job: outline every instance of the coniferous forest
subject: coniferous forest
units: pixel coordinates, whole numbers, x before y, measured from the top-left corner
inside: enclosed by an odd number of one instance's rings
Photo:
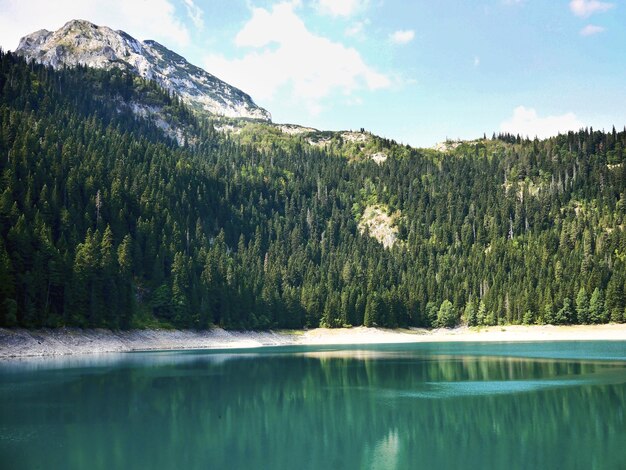
[[[216,124],[189,111],[180,101],[152,83],[116,70],[108,71],[80,68],[58,70],[27,63],[10,53],[0,51],[0,326],[47,327],[70,326],[120,328],[161,326],[183,328],[225,327],[255,329],[353,325],[406,326],[605,323],[625,321],[626,243],[626,131],[587,129],[540,141],[509,135],[495,135],[449,147],[445,152],[415,149],[373,136],[372,145],[390,156],[383,164],[355,156],[351,145],[334,136],[326,146],[316,146],[297,136],[275,137],[270,128],[240,136],[215,131]],[[398,242],[387,248],[357,227],[367,205],[382,205],[396,216]],[[138,100],[160,108],[181,133],[175,140],[154,121],[138,118],[126,104]]]

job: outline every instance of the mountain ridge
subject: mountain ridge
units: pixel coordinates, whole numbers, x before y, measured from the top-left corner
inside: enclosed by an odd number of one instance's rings
[[[271,122],[271,114],[266,110],[256,105],[250,96],[241,90],[223,81],[206,71],[188,62],[185,58],[153,40],[139,41],[126,32],[120,30],[116,31],[106,26],[99,26],[85,20],[71,20],[58,30],[52,32],[44,29],[28,34],[22,38],[15,52],[29,60],[33,60],[57,69],[66,66],[72,67],[80,65],[104,69],[118,68],[129,71],[139,76],[156,82],[165,89],[176,94],[194,110],[220,116],[253,119]]]

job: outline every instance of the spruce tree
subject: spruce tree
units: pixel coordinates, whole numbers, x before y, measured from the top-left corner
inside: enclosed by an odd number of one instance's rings
[[[589,309],[589,300],[584,286],[581,286],[578,292],[576,299],[576,317],[577,323],[584,324],[588,323],[590,314]]]
[[[591,323],[604,323],[607,321],[607,317],[605,313],[604,305],[604,301],[602,293],[600,289],[596,287],[593,292],[589,304],[589,315]]]
[[[477,316],[477,312],[473,302],[469,301],[465,306],[464,315],[465,320],[468,326],[476,326],[478,323]]]

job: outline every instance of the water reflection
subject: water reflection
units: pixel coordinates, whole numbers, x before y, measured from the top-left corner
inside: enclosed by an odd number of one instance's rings
[[[502,346],[486,350],[476,345],[452,354],[449,346],[406,348],[368,347],[352,354],[344,348],[306,349],[278,349],[265,353],[202,352],[134,354],[103,358],[72,358],[69,364],[35,361],[0,365],[0,460],[15,468],[323,468],[626,468],[626,427],[624,407],[626,400],[626,361],[606,361],[602,358],[619,356],[625,344],[588,344],[594,360],[570,359],[580,353],[579,345],[559,345],[560,360],[549,360],[555,345],[534,345],[535,360],[520,357],[526,345],[507,356]]]

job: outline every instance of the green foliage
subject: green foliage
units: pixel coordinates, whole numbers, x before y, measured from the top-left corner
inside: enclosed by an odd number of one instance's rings
[[[464,319],[468,326],[478,326],[478,317],[476,308],[473,302],[469,301],[466,305],[464,312]]]
[[[426,305],[426,325],[431,326],[436,326],[437,324],[437,320],[438,312],[437,305],[434,301],[429,301]]]
[[[605,323],[609,320],[604,307],[604,300],[602,292],[599,288],[596,287],[593,292],[590,300],[589,311],[590,321],[593,323]]]
[[[446,152],[412,149],[361,131],[351,142],[334,132],[292,137],[266,124],[245,123],[241,137],[222,135],[154,84],[116,71],[101,71],[80,67],[58,71],[27,63],[11,54],[0,52],[0,325],[33,327],[73,325],[118,328],[137,326],[259,328],[363,325],[427,327],[458,324],[460,311],[468,325],[623,321],[626,237],[623,227],[626,215],[625,162],[626,132],[605,133],[588,129],[541,141],[506,135],[463,144]],[[402,242],[387,250],[357,229],[364,207],[375,203],[401,213]],[[185,130],[180,143],[174,141],[148,120],[138,119],[124,103],[151,103],[174,126]],[[367,156],[380,151],[390,157],[379,166]],[[328,144],[309,145],[308,137]]]
[[[611,278],[607,286],[605,306],[606,312],[611,322],[617,323],[622,322],[622,316],[624,308],[624,283],[618,270]]]
[[[554,311],[554,307],[552,303],[547,303],[544,305],[544,309],[543,322],[546,324],[551,325],[556,324],[557,320],[556,321],[556,316]]]
[[[585,288],[581,287],[577,295],[576,300],[576,306],[577,322],[582,323],[588,323],[590,314],[589,309],[589,300]]]
[[[535,315],[533,311],[532,310],[528,310],[524,313],[523,320],[523,324],[526,325],[531,325],[535,323]]]
[[[569,298],[565,298],[562,306],[557,312],[554,318],[554,324],[566,324],[570,323],[573,315],[572,310],[571,300]]]
[[[437,326],[446,328],[450,328],[455,326],[457,322],[457,316],[452,304],[449,300],[445,299],[442,303],[439,309],[437,316]]]
[[[364,325],[368,327],[379,326],[379,322],[382,317],[382,308],[380,300],[375,292],[372,296],[368,296],[368,300],[365,308],[364,321]]]

